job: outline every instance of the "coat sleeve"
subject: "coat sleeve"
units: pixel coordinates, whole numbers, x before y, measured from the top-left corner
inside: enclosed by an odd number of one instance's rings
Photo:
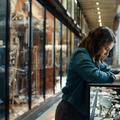
[[[106,72],[111,71],[112,72],[112,70],[111,70],[109,66],[108,68],[108,65],[104,63],[100,63],[99,66],[100,70]]]
[[[75,70],[78,75],[79,76],[84,80],[88,82],[97,83],[109,83],[113,82],[116,78],[113,73],[109,70],[105,69],[107,70],[101,70],[100,68],[96,67],[96,66],[93,62],[89,55],[84,53],[79,53],[75,54],[74,58],[73,62],[74,60],[73,66],[74,72]]]

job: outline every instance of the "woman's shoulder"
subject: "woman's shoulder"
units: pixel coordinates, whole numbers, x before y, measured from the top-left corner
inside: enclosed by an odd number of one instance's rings
[[[85,59],[91,59],[91,58],[87,49],[85,48],[77,48],[75,51],[74,55],[72,56],[76,58],[76,57],[82,59],[80,60]]]
[[[74,64],[72,65],[85,64],[87,62],[92,63],[93,61],[90,55],[89,56],[89,51],[88,53],[87,49],[83,48],[77,48],[75,52],[72,57],[71,62],[72,63]]]
[[[83,55],[81,54],[85,55],[89,55],[89,53],[87,49],[85,48],[78,48],[75,50],[75,54],[80,54]]]
[[[87,52],[87,49],[85,48],[79,47],[75,49],[77,50],[75,51],[80,51]]]

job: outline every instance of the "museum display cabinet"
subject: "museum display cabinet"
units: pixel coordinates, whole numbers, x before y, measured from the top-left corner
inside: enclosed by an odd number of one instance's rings
[[[66,74],[71,54],[72,54],[80,41],[81,35],[80,25],[81,21],[79,21],[81,17],[79,12],[77,12],[77,9],[80,9],[79,3],[73,0],[57,1],[59,0],[53,2],[41,0],[1,0],[0,3],[0,120],[13,120],[18,118],[24,114],[27,113],[37,106],[39,106],[44,100],[54,96],[60,92],[61,88],[65,85],[66,79]],[[55,5],[59,6],[59,9],[55,9]],[[71,5],[72,9],[69,9]],[[60,10],[63,11],[61,14]]]
[[[104,119],[115,120],[119,120],[120,118],[120,83],[118,82],[113,82],[115,83],[111,83],[97,84],[90,84],[89,87],[89,112],[90,120]]]

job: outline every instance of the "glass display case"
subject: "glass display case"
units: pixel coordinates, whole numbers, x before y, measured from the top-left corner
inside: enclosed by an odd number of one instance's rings
[[[56,93],[59,92],[60,88],[60,50],[61,44],[60,46],[60,41],[61,35],[60,37],[61,33],[60,34],[61,30],[60,28],[61,24],[59,20],[57,19],[55,19],[56,26],[55,27],[55,32],[56,30],[55,37],[55,89]]]
[[[29,6],[30,8],[29,0],[11,0],[10,3],[11,8],[10,13],[10,47],[9,56],[10,54],[9,63],[9,101],[10,107],[9,111],[10,115],[10,119],[14,119],[19,116],[28,111],[28,77],[27,79],[28,73],[28,62],[29,58],[28,55],[28,51],[29,45],[28,47],[29,39]],[[22,107],[22,112],[21,110]]]
[[[47,7],[41,1],[35,0],[1,0],[0,3],[0,63],[0,120],[11,120],[18,119],[25,114],[29,113],[34,108],[38,106],[47,99],[56,95],[61,90],[62,86],[66,81],[66,73],[69,61],[72,51],[74,44],[74,34],[72,31],[72,26],[71,28],[64,24],[50,11],[48,11]],[[68,0],[62,1],[60,2],[66,9]],[[72,4],[70,0],[69,4]],[[71,11],[69,6],[69,11]],[[64,8],[60,6],[62,9]]]
[[[45,62],[46,76],[46,97],[48,97],[52,95],[53,95],[53,48],[54,34],[54,17],[51,13],[47,11],[46,14],[46,37],[45,52],[45,56],[46,54],[45,58]]]
[[[104,120],[102,119],[109,120],[107,119],[112,120],[119,120],[120,118],[120,88],[118,87],[91,87],[90,90],[90,119],[93,120]]]
[[[32,107],[34,107],[38,105],[45,100],[43,99],[42,95],[42,68],[43,52],[43,48],[44,32],[44,26],[43,28],[44,20],[44,8],[40,3],[35,0],[33,0],[32,5],[32,39],[33,43],[32,50]]]

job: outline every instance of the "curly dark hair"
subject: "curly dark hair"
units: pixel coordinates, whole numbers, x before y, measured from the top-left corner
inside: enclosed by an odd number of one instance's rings
[[[85,37],[80,44],[79,47],[82,47],[87,49],[92,57],[96,56],[98,52],[101,48],[101,47],[111,43],[113,42],[114,44],[116,41],[115,36],[113,32],[110,28],[103,26],[102,27],[98,27],[92,30],[87,34],[89,35]],[[98,59],[97,57],[96,59]]]

